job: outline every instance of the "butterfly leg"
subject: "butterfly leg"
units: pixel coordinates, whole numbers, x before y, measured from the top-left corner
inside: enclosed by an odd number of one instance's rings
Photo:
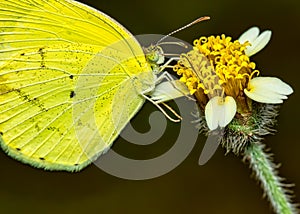
[[[163,71],[167,68],[173,68],[172,64],[171,66],[170,63],[174,61],[177,61],[181,58],[177,57],[173,57],[171,58],[161,66],[159,68],[159,72],[158,73],[162,72]]]

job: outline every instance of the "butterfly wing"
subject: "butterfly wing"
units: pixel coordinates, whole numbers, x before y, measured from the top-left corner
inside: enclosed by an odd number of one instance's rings
[[[80,170],[95,159],[109,147],[127,123],[141,107],[144,101],[132,83],[132,79],[138,79],[141,74],[149,75],[150,82],[154,81],[153,75],[149,66],[146,61],[141,48],[136,40],[132,39],[132,35],[114,20],[102,13],[74,1],[36,0],[20,0],[16,1],[0,0],[0,123],[1,145],[7,153],[17,159],[34,166],[52,170],[62,170],[73,171]]]

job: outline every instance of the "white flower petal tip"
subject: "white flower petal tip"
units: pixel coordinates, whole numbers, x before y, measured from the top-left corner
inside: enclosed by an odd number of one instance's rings
[[[249,42],[252,44],[254,40],[258,37],[259,33],[259,28],[255,26],[250,28],[241,35],[238,40],[242,44],[248,41]]]
[[[249,90],[245,89],[244,88],[244,93],[250,98],[255,101],[263,103],[274,104],[278,104],[283,103],[283,99],[287,99],[287,95],[289,95],[293,93],[293,89],[287,84],[279,79],[275,77],[258,77],[251,79],[248,85]]]
[[[224,98],[217,96],[210,99],[205,108],[205,116],[207,124],[210,130],[214,130],[218,128],[218,126],[223,127],[224,127],[229,124],[235,115],[236,113],[236,103],[233,97],[227,96]]]
[[[245,43],[246,41],[250,42],[251,46],[248,46],[245,51],[245,53],[247,56],[251,56],[255,54],[264,48],[269,42],[271,38],[272,32],[269,30],[267,30],[259,34],[259,28],[257,27],[252,27],[240,36],[240,38],[238,39],[241,44]]]

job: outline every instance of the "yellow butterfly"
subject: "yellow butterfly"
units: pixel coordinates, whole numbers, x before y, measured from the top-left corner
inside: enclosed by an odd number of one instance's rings
[[[85,167],[108,149],[124,127],[142,106],[146,98],[145,94],[155,90],[156,76],[155,64],[163,61],[160,52],[150,53],[148,62],[140,45],[126,29],[107,15],[87,6],[72,0],[0,0],[0,132],[1,147],[11,156],[23,162],[36,167],[52,170],[78,171]]]

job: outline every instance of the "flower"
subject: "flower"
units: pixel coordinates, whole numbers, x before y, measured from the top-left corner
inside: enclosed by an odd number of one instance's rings
[[[277,174],[274,163],[270,160],[270,156],[264,152],[264,146],[261,142],[264,136],[275,132],[274,125],[279,112],[279,105],[275,105],[283,102],[293,91],[291,87],[276,77],[264,77],[258,76],[260,72],[256,68],[256,64],[250,60],[250,57],[264,48],[270,40],[271,36],[271,31],[265,31],[260,34],[258,27],[253,27],[240,36],[239,40],[233,41],[231,38],[224,35],[218,36],[202,37],[194,42],[194,49],[186,54],[182,54],[178,63],[174,67],[174,71],[181,76],[180,80],[186,85],[190,93],[194,95],[202,111],[198,111],[194,114],[197,118],[196,122],[196,127],[200,133],[205,133],[208,137],[207,142],[204,146],[199,159],[199,164],[204,165],[217,149],[219,144],[226,149],[226,153],[231,152],[239,156],[243,156],[244,162],[249,161],[251,167],[269,199],[276,213],[295,213],[298,211],[290,199],[290,197],[280,181],[282,180]]]
[[[254,55],[265,47],[271,39],[271,31],[267,30],[259,34],[259,29],[256,27],[252,27],[240,36],[238,40],[232,41],[232,38],[224,35],[218,36],[202,37],[194,41],[194,49],[186,54],[182,54],[178,63],[174,67],[174,71],[181,76],[180,81],[186,84],[191,94],[194,94],[200,106],[204,111],[207,125],[210,130],[214,130],[220,127],[225,127],[231,122],[234,117],[244,116],[252,112],[252,104],[251,100],[262,103],[275,104],[282,103],[293,91],[291,87],[276,77],[257,77],[260,73],[256,68],[256,64],[250,60],[250,56]]]

